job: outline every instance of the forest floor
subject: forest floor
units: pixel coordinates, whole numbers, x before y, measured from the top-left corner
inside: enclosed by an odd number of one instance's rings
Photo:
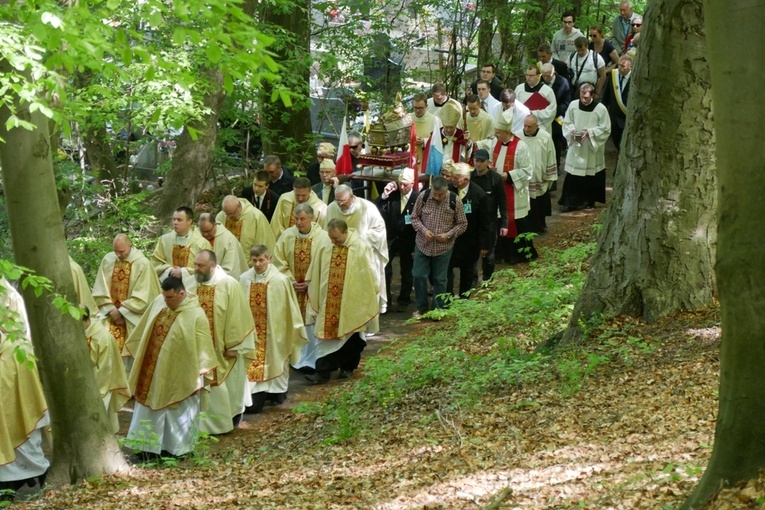
[[[352,379],[311,387],[294,371],[287,403],[244,418],[240,428],[208,445],[193,459],[132,468],[129,472],[94,479],[77,486],[48,490],[43,497],[18,504],[20,508],[199,508],[448,509],[541,508],[676,508],[692,492],[711,454],[717,405],[720,334],[718,307],[675,314],[651,325],[623,316],[593,326],[588,343],[573,354],[587,362],[565,370],[559,361],[549,375],[485,392],[472,407],[463,407],[436,386],[417,389],[392,406],[358,403],[359,414],[316,412],[327,399],[337,401],[372,377],[367,365],[373,357],[395,359],[405,349],[460,321],[410,322],[409,313],[391,312],[381,318],[381,333],[371,339],[360,368]],[[593,238],[593,226],[604,209],[553,215],[547,233],[534,240],[537,247],[560,251]],[[756,508],[762,505],[765,488],[759,481],[722,496],[711,508]],[[473,345],[465,345],[465,353],[476,356],[492,333],[478,331]],[[423,366],[438,365],[439,359],[422,359]],[[131,414],[124,411],[122,437]],[[391,374],[391,394],[396,376]]]

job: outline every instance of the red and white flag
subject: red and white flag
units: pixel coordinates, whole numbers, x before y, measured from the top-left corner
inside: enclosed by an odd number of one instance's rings
[[[350,175],[353,171],[353,167],[348,139],[347,128],[347,117],[344,117],[343,124],[338,146],[338,156],[336,164],[336,171],[338,175]]]

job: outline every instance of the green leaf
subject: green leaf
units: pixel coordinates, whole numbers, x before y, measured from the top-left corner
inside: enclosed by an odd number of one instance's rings
[[[149,65],[151,66],[148,66],[144,74],[144,79],[148,81],[150,81],[154,79],[156,73],[156,69],[153,65]]]
[[[127,66],[129,66],[132,62],[133,57],[133,53],[131,49],[129,48],[125,48],[120,52],[121,54],[122,62]]]
[[[205,51],[207,57],[211,63],[216,64],[219,62],[222,56],[222,52],[216,43],[211,42],[206,48]]]
[[[162,14],[159,10],[154,10],[149,16],[149,22],[153,27],[158,28],[163,25],[164,21]]]
[[[281,90],[279,93],[280,96],[282,101],[287,108],[292,107],[292,101],[288,91]]]
[[[173,40],[176,45],[181,46],[185,45],[186,39],[186,31],[180,27],[176,27],[173,33]]]
[[[223,86],[225,91],[229,94],[231,94],[233,90],[233,81],[230,73],[225,73],[223,79]]]
[[[107,1],[106,5],[109,10],[116,10],[120,5],[120,0],[107,0]]]
[[[20,346],[16,346],[14,350],[14,354],[16,359],[20,364],[24,364],[26,361],[27,357],[27,353],[25,349],[24,348]]]

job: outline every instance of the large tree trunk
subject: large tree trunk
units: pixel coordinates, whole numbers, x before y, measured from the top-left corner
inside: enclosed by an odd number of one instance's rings
[[[765,301],[765,265],[758,262],[763,260],[761,233],[765,207],[761,192],[765,187],[765,154],[762,147],[761,127],[765,106],[754,99],[760,96],[759,86],[765,82],[765,69],[759,61],[743,57],[739,50],[746,46],[747,54],[756,55],[765,50],[765,41],[760,35],[759,23],[765,15],[765,3],[736,0],[721,3],[706,0],[704,5],[708,32],[708,49],[714,94],[719,186],[719,212],[717,265],[723,336],[720,359],[719,408],[713,453],[700,484],[686,505],[697,509],[722,486],[757,476],[759,470],[765,467],[765,392],[763,336],[765,332],[765,318],[760,307]]]
[[[206,73],[208,90],[203,99],[204,106],[210,109],[211,113],[205,116],[203,120],[194,123],[190,126],[196,131],[196,141],[192,138],[187,127],[179,138],[170,169],[167,174],[164,190],[155,211],[158,218],[163,219],[169,218],[174,210],[181,206],[193,206],[204,187],[208,175],[212,171],[217,133],[217,124],[225,97],[221,73],[217,70],[211,70]]]
[[[697,308],[712,303],[715,294],[714,259],[716,236],[716,180],[710,82],[706,51],[701,0],[657,0],[650,3],[646,13],[647,27],[633,71],[626,129],[614,184],[614,192],[583,291],[575,308],[565,339],[577,338],[579,322],[599,313],[609,316],[624,314],[641,317],[650,322],[674,311]]]
[[[87,126],[83,133],[83,142],[91,169],[96,175],[98,180],[111,190],[118,192],[122,189],[122,178],[117,167],[112,149],[109,143],[109,136],[106,130],[105,126]]]
[[[271,90],[265,86],[260,98],[261,127],[263,150],[264,155],[274,154],[280,157],[286,167],[304,166],[312,157],[314,152],[310,114],[309,85],[309,70],[312,60],[310,54],[310,3],[306,0],[298,0],[287,5],[278,5],[268,2],[262,3],[261,20],[266,24],[264,31],[269,31],[268,24],[275,25],[285,32],[276,35],[278,41],[271,48],[277,55],[276,59],[284,68],[281,73],[283,84],[287,84],[292,92],[302,96],[290,107],[286,107],[279,98],[271,102]]]
[[[35,297],[32,287],[23,291],[31,326],[32,338],[39,365],[53,430],[53,461],[49,478],[53,484],[75,483],[90,477],[112,472],[126,467],[105,411],[95,380],[81,323],[53,306],[51,296],[45,291],[41,297]],[[55,185],[46,118],[38,112],[30,113],[26,105],[17,104],[19,117],[32,123],[38,128],[32,132],[19,128],[7,131],[4,126],[10,114],[7,108],[0,109],[0,135],[6,142],[0,145],[0,155],[10,227],[16,263],[29,268],[53,282],[55,292],[63,294],[74,304],[76,298],[70,270]]]

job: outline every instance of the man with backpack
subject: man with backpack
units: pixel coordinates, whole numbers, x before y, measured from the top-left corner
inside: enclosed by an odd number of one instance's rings
[[[416,232],[413,273],[417,311],[412,316],[418,318],[430,309],[428,293],[428,280],[433,279],[434,308],[444,308],[444,302],[439,296],[446,292],[447,276],[455,239],[467,230],[467,221],[463,207],[457,207],[457,195],[448,189],[448,181],[440,176],[432,178],[431,187],[420,193],[412,213],[412,224]]]

